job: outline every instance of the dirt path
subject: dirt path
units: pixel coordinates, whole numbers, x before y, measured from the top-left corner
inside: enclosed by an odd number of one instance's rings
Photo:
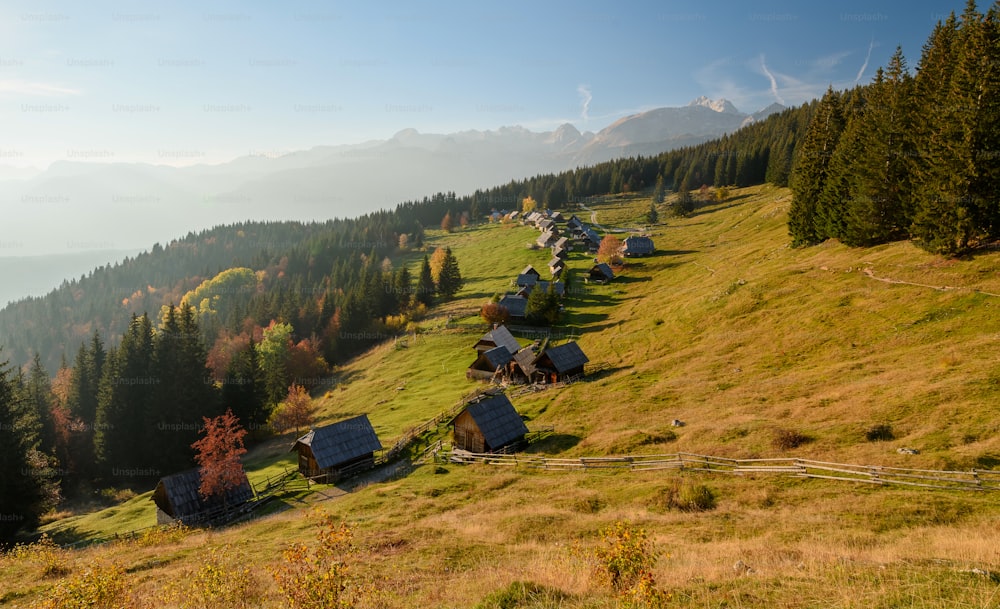
[[[982,291],[977,289],[958,286],[936,286],[932,285],[876,276],[872,268],[866,268],[861,272],[868,277],[874,280],[885,283],[899,285],[906,285],[910,286],[921,287],[938,291],[944,291],[963,290],[995,297],[1000,297],[1000,294]]]

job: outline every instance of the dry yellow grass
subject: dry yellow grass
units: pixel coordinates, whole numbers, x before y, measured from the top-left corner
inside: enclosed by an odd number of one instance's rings
[[[1000,457],[1000,422],[994,406],[1000,391],[994,343],[1000,334],[1000,259],[991,253],[956,262],[923,253],[905,242],[859,251],[831,243],[804,250],[789,249],[784,219],[790,196],[786,190],[761,187],[736,191],[730,201],[700,208],[691,216],[651,228],[661,255],[631,262],[620,281],[571,294],[569,323],[592,360],[608,362],[612,369],[585,383],[514,400],[531,427],[555,425],[557,437],[546,446],[565,455],[687,451],[734,457],[785,456],[911,467],[991,467]],[[233,546],[264,588],[259,606],[281,606],[268,572],[288,542],[310,542],[314,532],[300,505],[314,504],[352,525],[359,546],[354,572],[380,589],[368,604],[387,607],[473,607],[483,598],[519,580],[560,591],[562,600],[522,606],[617,607],[618,599],[594,582],[572,548],[595,548],[599,530],[619,519],[644,527],[662,553],[655,576],[677,607],[996,607],[1000,598],[1000,508],[995,495],[896,488],[764,476],[740,478],[671,472],[554,474],[478,466],[428,465],[399,480],[372,484],[354,492],[318,494],[282,513],[216,532],[200,532],[157,546],[112,545],[69,553],[70,575],[97,561],[120,562],[140,602],[177,607],[163,591],[197,571],[207,547]],[[494,227],[478,233],[434,236],[432,243],[476,248],[467,298],[447,307],[459,327],[445,330],[439,316],[421,323],[426,331],[414,345],[374,350],[339,370],[344,383],[318,399],[323,420],[365,411],[385,437],[441,411],[474,386],[463,380],[476,320],[462,317],[524,265],[527,231]],[[27,607],[44,597],[58,579],[42,578],[37,566],[11,557],[0,560],[0,602]],[[716,495],[716,509],[697,513],[664,509],[663,492],[677,484],[707,485]],[[650,204],[646,197],[628,196],[594,207],[601,224],[633,225]],[[801,432],[812,440],[784,451],[772,442],[777,428]],[[878,423],[890,424],[896,439],[869,443],[863,431]],[[649,444],[644,439],[670,430],[677,434],[673,441]],[[575,253],[570,268],[585,269],[590,259]],[[277,443],[258,460],[281,458]],[[899,455],[900,446],[920,448],[919,455]],[[671,429],[675,417],[688,424]]]

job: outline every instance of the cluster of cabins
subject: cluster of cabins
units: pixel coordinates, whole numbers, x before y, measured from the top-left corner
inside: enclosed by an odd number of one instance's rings
[[[474,347],[476,358],[468,368],[466,375],[469,379],[490,381],[499,384],[523,384],[563,382],[582,375],[589,360],[577,343],[572,341],[556,346],[549,346],[544,342],[522,347],[510,331],[504,325],[498,325],[481,337]]]
[[[476,357],[467,370],[467,378],[503,384],[557,383],[582,375],[589,360],[575,341],[552,347],[541,341],[523,347],[506,326],[498,325],[481,337],[474,346]],[[382,450],[382,446],[366,414],[311,430],[296,440],[290,450],[297,453],[297,470],[308,479],[329,483],[375,467],[375,452]],[[565,269],[565,261],[575,245],[593,253],[598,250],[602,238],[574,215],[567,220],[561,213],[532,211],[521,218],[523,223],[532,224],[541,231],[537,246],[552,248],[553,256],[549,263],[552,280],[542,280],[539,272],[529,264],[514,280],[516,291],[505,295],[498,303],[508,309],[511,320],[524,320],[529,295],[534,289],[553,290],[562,297],[565,291],[564,283],[558,280]],[[487,390],[466,403],[449,424],[453,429],[453,448],[474,452],[505,452],[523,442],[528,431],[522,419],[506,395],[496,390]],[[203,497],[199,491],[201,480],[200,470],[193,469],[161,478],[151,497],[157,507],[157,521],[162,524],[177,521],[192,523],[205,522],[209,515],[249,505],[256,496],[244,472],[240,484],[219,496]],[[622,254],[627,257],[651,255],[656,250],[650,237],[630,236],[624,240]],[[586,281],[604,283],[615,278],[610,265],[600,263],[592,266]],[[515,219],[518,212],[512,212],[510,218]]]
[[[549,269],[553,278],[557,278],[565,268],[565,263],[569,253],[575,247],[595,254],[600,246],[601,237],[591,228],[586,225],[574,214],[568,220],[560,212],[532,211],[525,215],[522,220],[525,225],[532,225],[539,230],[541,234],[535,242],[538,247],[552,249],[553,256],[549,263]]]
[[[298,472],[305,478],[325,483],[332,483],[375,466],[375,453],[383,448],[366,414],[313,429],[296,440],[291,449],[298,457]],[[481,453],[506,452],[524,442],[528,429],[507,396],[497,390],[489,390],[466,402],[449,424],[453,429],[453,449]],[[255,497],[254,491],[243,471],[241,484],[221,495],[205,498],[199,492],[201,478],[200,469],[192,469],[160,479],[151,498],[157,505],[157,524],[180,522],[187,524],[211,523],[210,517],[228,507],[231,513],[244,513]]]

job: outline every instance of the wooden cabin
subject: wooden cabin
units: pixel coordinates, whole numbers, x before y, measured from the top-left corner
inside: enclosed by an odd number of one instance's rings
[[[546,382],[558,382],[567,380],[584,374],[584,367],[589,360],[576,342],[569,342],[555,347],[549,347],[536,357],[533,363],[535,370],[532,378]]]
[[[516,353],[521,347],[517,340],[504,325],[499,325],[482,336],[474,346],[477,353],[482,353],[503,345],[512,354]]]
[[[558,277],[562,272],[565,268],[565,261],[557,257],[553,257],[548,263],[549,269],[553,277],[554,278]]]
[[[626,257],[634,257],[650,255],[655,252],[655,246],[651,238],[643,236],[630,236],[625,239],[622,246],[622,254]]]
[[[583,232],[583,240],[589,252],[598,252],[602,238],[591,228],[586,228]]]
[[[523,441],[529,430],[505,394],[484,394],[470,401],[449,424],[454,427],[453,444],[455,449],[479,453],[491,453],[508,449]]]
[[[155,504],[157,524],[170,524],[176,522],[187,524],[195,524],[208,522],[228,509],[237,510],[253,499],[254,493],[242,465],[240,471],[241,481],[239,486],[230,489],[222,495],[205,498],[200,493],[201,473],[199,468],[184,471],[161,478],[154,489],[151,499]]]
[[[614,279],[614,272],[608,264],[604,263],[600,263],[593,266],[590,270],[588,276],[588,281],[598,283],[605,283]]]
[[[383,448],[366,414],[312,430],[297,440],[291,450],[298,452],[298,470],[304,477],[328,483],[334,482],[340,479],[374,467],[374,452]]]
[[[555,233],[551,231],[547,231],[542,233],[536,241],[536,244],[541,248],[546,248],[550,247],[557,241],[559,237]]]
[[[522,320],[526,317],[527,298],[513,294],[505,294],[498,303],[502,307],[506,308],[509,314],[510,320]]]
[[[507,365],[507,370],[504,379],[511,383],[520,384],[530,383],[536,376],[536,369],[534,365],[536,354],[532,349],[526,347],[518,352]]]
[[[466,375],[468,379],[489,380],[493,379],[498,372],[503,373],[513,356],[510,350],[504,346],[498,346],[496,347],[479,353],[475,361],[468,367]]]

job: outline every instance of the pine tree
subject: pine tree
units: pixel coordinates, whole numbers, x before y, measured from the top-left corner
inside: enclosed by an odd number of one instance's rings
[[[8,542],[18,530],[34,527],[43,508],[43,496],[38,482],[42,472],[32,458],[32,448],[29,441],[25,436],[22,416],[25,405],[21,404],[6,361],[1,361],[0,366],[0,463],[2,467],[0,479],[0,519],[0,542]]]
[[[652,196],[652,200],[654,204],[661,204],[665,201],[666,191],[662,174],[658,174],[657,177]]]
[[[822,99],[804,137],[791,179],[793,198],[789,211],[789,231],[795,245],[809,245],[818,243],[834,235],[830,235],[819,218],[820,196],[824,189],[832,158],[844,128],[844,121],[841,96],[830,87]]]
[[[853,165],[851,173],[854,181],[845,219],[844,241],[849,244],[867,246],[906,238],[912,217],[911,196],[911,183],[913,148],[911,139],[912,119],[911,106],[912,84],[901,49],[897,48],[886,71],[878,70],[874,81],[866,90],[867,103],[861,117],[860,144],[862,154]]]
[[[952,82],[961,47],[959,37],[958,23],[953,14],[945,22],[937,25],[924,47],[915,84],[916,94],[923,112],[933,112],[934,120],[917,122],[915,126],[920,155],[915,166],[914,177],[919,187],[915,188],[916,207],[911,232],[921,246],[929,250],[942,253],[954,253],[966,249],[974,233],[965,176],[970,160],[959,112],[961,92]]]
[[[54,397],[52,393],[51,380],[42,362],[40,355],[37,351],[34,356],[26,379],[25,396],[28,405],[38,426],[38,448],[44,452],[52,454],[55,447],[55,430],[52,412]]]
[[[426,306],[430,306],[433,302],[434,295],[436,290],[429,261],[429,257],[426,254],[423,259],[417,283],[415,297],[418,302]]]
[[[407,266],[402,265],[394,275],[392,291],[397,301],[396,307],[398,311],[405,312],[410,306],[412,295],[412,278]]]
[[[194,460],[190,446],[196,440],[202,417],[218,415],[218,399],[214,383],[209,382],[210,372],[206,365],[206,351],[203,345],[193,309],[185,303],[178,308],[171,304],[166,310],[160,330],[156,335],[153,346],[153,371],[151,376],[156,380],[153,393],[153,413],[156,441],[152,443],[149,469],[160,475],[189,468]]]
[[[224,406],[231,410],[234,414],[253,435],[260,436],[266,425],[269,413],[265,380],[258,358],[256,345],[252,340],[247,348],[240,351],[234,355],[227,369],[221,392],[221,398]]]
[[[95,429],[95,454],[104,472],[113,475],[120,472],[127,478],[136,478],[135,473],[146,469],[149,458],[149,447],[157,440],[150,424],[154,417],[149,410],[158,389],[159,379],[152,375],[153,353],[153,332],[152,325],[147,315],[140,317],[133,314],[129,326],[117,350],[109,356],[104,370]]]
[[[457,260],[453,254],[451,248],[447,247],[445,250],[445,254],[437,284],[437,292],[446,300],[450,300],[461,289],[463,282]]]

